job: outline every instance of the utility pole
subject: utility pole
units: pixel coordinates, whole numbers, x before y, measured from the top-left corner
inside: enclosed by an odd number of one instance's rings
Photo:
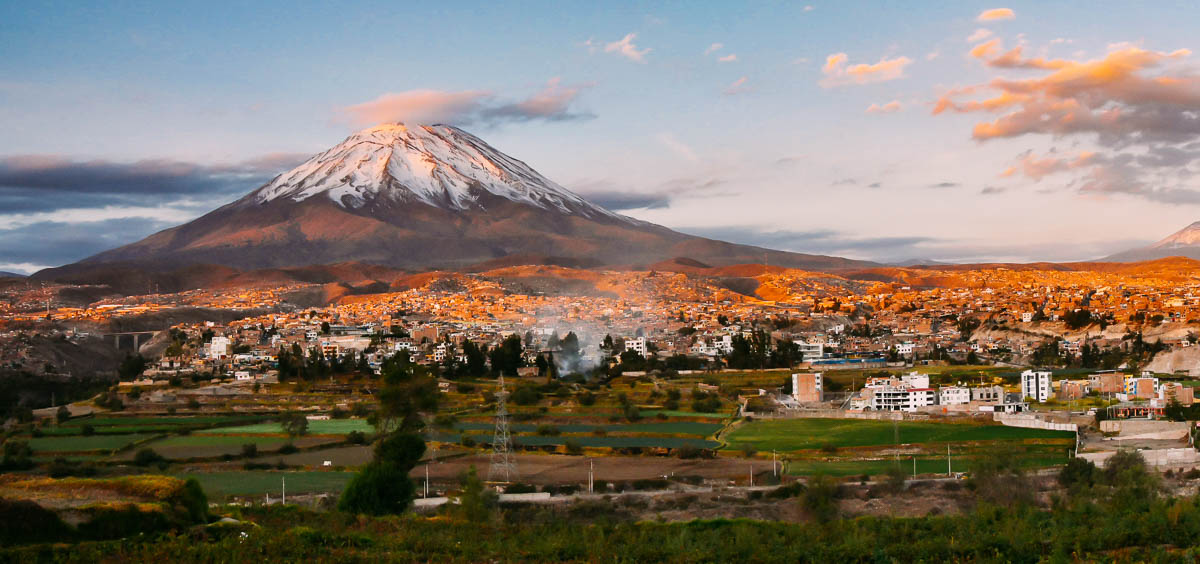
[[[282,499],[281,503],[285,505],[286,503],[286,478],[284,475],[282,478],[281,476],[282,484]]]
[[[913,478],[915,479],[917,475],[915,456],[912,457],[913,467]]]
[[[589,458],[588,488],[588,493],[594,493],[594,460]]]
[[[773,448],[772,453],[772,465],[773,475],[778,478],[778,472],[776,460],[776,452]]]
[[[950,445],[947,445],[947,475],[948,477],[952,476],[951,458],[950,449]]]
[[[749,473],[749,485],[752,489],[754,486],[754,478],[753,465],[751,462]]]

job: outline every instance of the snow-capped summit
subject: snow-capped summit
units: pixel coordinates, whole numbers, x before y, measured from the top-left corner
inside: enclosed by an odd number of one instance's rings
[[[495,149],[477,137],[453,126],[441,125],[407,126],[401,122],[372,127],[355,133],[339,144],[274,179],[247,198],[260,204],[285,197],[297,202],[316,197],[325,197],[346,208],[360,208],[381,199],[394,203],[417,202],[444,209],[463,210],[481,206],[480,197],[486,193],[516,202],[583,216],[629,220],[593,204],[543,176],[524,163]]]

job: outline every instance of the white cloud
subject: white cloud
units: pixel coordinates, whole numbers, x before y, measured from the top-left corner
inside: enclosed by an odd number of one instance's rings
[[[736,54],[730,54],[718,58],[718,62],[736,62],[738,59]]]
[[[607,53],[615,53],[637,63],[645,63],[645,55],[649,53],[652,49],[648,48],[639,50],[634,41],[637,35],[636,33],[629,33],[620,40],[606,44],[603,50]]]
[[[881,105],[873,103],[867,108],[866,113],[892,113],[900,111],[902,107],[901,101],[894,100]]]
[[[668,132],[662,132],[655,137],[665,147],[679,156],[691,162],[699,162],[699,159],[695,152],[689,146],[675,138],[674,135]]]
[[[723,48],[723,44],[718,42],[712,44],[703,52],[706,56],[719,50]]]
[[[744,76],[739,78],[729,85],[723,90],[723,94],[728,95],[734,95],[746,92],[749,90],[746,86],[747,81],[747,77]]]
[[[990,30],[985,28],[977,28],[966,40],[967,42],[974,43],[986,39],[994,33]]]

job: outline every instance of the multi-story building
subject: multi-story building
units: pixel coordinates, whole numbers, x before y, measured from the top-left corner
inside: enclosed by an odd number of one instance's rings
[[[1051,398],[1052,384],[1052,373],[1049,371],[1027,370],[1021,373],[1021,392],[1022,398],[1031,398],[1037,402],[1044,402]]]
[[[1151,399],[1157,397],[1158,383],[1158,378],[1144,376],[1142,377],[1130,377],[1125,379],[1124,392],[1128,399]]]
[[[792,374],[792,393],[794,398],[801,403],[815,403],[823,401],[823,378],[822,373],[798,373]]]
[[[958,386],[948,386],[942,387],[938,390],[938,405],[962,405],[971,402],[971,389]]]

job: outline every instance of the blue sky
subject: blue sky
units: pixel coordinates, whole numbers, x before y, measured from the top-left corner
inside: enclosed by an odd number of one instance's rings
[[[236,198],[302,158],[331,146],[371,120],[432,118],[458,123],[567,187],[631,215],[689,232],[794,250],[890,261],[919,257],[954,261],[1090,259],[1159,238],[1197,219],[1200,189],[1193,175],[1200,170],[1200,91],[1194,30],[1200,27],[1200,8],[1189,2],[986,3],[542,3],[301,3],[8,3],[0,6],[0,221],[0,270],[28,270],[69,262],[189,219]]]

